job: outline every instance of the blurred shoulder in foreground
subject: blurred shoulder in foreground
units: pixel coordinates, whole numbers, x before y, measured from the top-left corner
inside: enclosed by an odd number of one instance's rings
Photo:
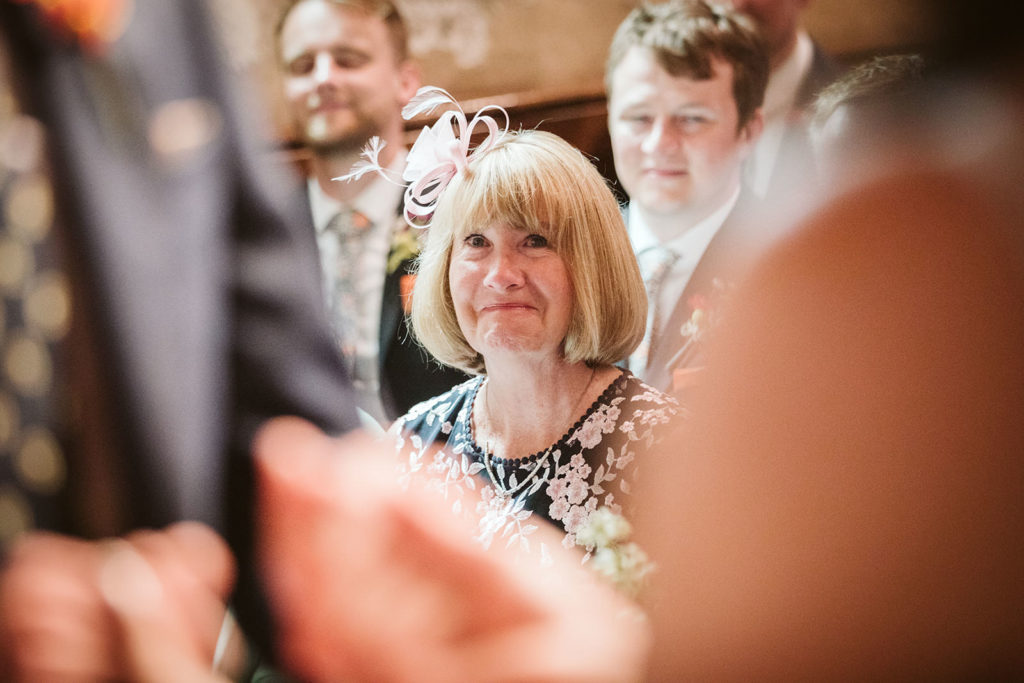
[[[1019,127],[1024,104],[1018,60],[1001,62],[984,77],[952,78],[905,101],[915,108],[894,113],[886,135],[858,146],[858,161],[838,174],[831,192],[755,270],[736,293],[733,310],[709,356],[707,375],[694,402],[693,430],[675,442],[688,444],[642,498],[649,508],[640,528],[664,578],[653,610],[656,639],[653,679],[922,678],[1014,679],[1023,673],[1024,507],[1024,449],[1024,209],[1014,178],[1021,178],[1024,138]]]

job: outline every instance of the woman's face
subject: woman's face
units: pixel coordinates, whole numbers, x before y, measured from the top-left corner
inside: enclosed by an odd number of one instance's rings
[[[544,237],[497,221],[470,233],[453,245],[449,267],[450,290],[458,322],[467,342],[486,359],[493,360],[503,354],[526,354],[539,357],[560,356],[572,313],[573,288],[566,265]]]

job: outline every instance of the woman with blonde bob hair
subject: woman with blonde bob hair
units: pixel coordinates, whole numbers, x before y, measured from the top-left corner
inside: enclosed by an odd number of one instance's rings
[[[413,471],[425,472],[439,488],[481,490],[482,502],[476,511],[481,539],[487,545],[498,533],[504,541],[528,548],[534,514],[563,528],[567,548],[599,507],[621,514],[621,500],[635,471],[634,459],[653,444],[677,411],[677,403],[613,364],[628,356],[642,338],[646,313],[646,294],[616,200],[603,178],[583,154],[556,135],[533,130],[500,134],[456,164],[436,195],[412,297],[412,327],[419,341],[440,361],[478,376],[442,395],[417,405],[391,427]]]
[[[577,150],[556,135],[540,131],[512,133],[450,182],[437,206],[420,260],[412,305],[412,324],[417,339],[441,362],[473,374],[487,373],[483,354],[469,344],[460,327],[450,289],[448,270],[454,243],[485,223],[501,222],[544,236],[566,265],[573,288],[572,314],[563,350],[565,362],[607,366],[628,356],[643,337],[646,314],[646,293],[617,202],[594,166]]]

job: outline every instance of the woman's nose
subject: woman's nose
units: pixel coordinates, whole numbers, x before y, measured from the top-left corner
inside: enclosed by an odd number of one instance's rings
[[[498,251],[493,255],[485,281],[485,285],[500,290],[505,290],[522,286],[526,280],[517,254],[504,251]]]

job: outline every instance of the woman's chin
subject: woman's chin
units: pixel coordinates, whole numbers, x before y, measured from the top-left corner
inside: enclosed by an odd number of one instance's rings
[[[504,333],[493,333],[486,336],[481,351],[484,357],[499,357],[505,355],[535,355],[549,350],[554,354],[558,354],[558,346],[546,350],[546,345],[540,340],[533,336]]]

